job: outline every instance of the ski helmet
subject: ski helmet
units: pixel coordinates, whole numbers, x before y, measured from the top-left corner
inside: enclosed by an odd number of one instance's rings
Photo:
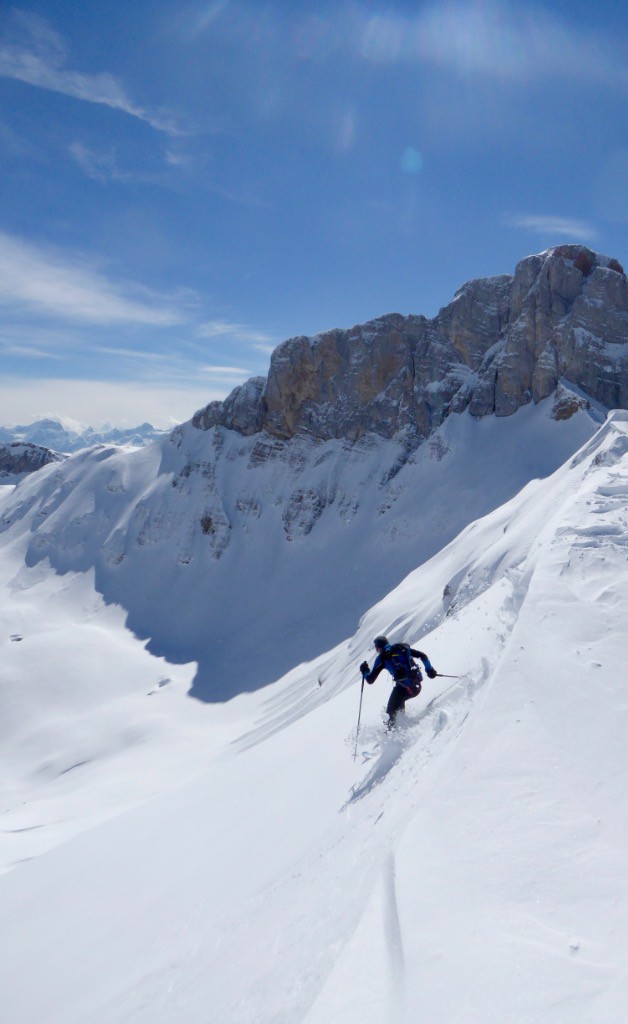
[[[389,644],[388,640],[385,636],[381,635],[375,638],[373,643],[376,650],[380,651],[387,647]]]

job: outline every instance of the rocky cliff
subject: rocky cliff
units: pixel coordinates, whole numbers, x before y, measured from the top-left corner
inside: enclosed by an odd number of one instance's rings
[[[531,401],[537,402],[553,394],[562,378],[607,407],[628,407],[628,280],[619,262],[578,245],[564,245],[520,261],[513,274],[468,282],[435,318],[390,314],[349,330],[334,330],[312,337],[295,337],[280,345],[272,355],[268,378],[255,378],[235,389],[224,402],[213,402],[194,416],[193,425],[204,430],[220,425],[249,436],[263,431],[283,441],[300,433],[324,440],[335,438],[353,441],[370,432],[387,439],[404,432],[419,441],[430,435],[450,413],[468,409],[475,417],[509,415]],[[563,401],[561,416],[569,412]]]
[[[0,482],[13,483],[51,463],[61,461],[62,456],[44,447],[30,443],[13,442],[6,444],[0,443]]]

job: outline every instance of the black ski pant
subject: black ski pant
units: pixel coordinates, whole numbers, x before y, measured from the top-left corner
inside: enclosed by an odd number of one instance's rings
[[[419,694],[421,688],[419,683],[416,693],[412,693],[409,689],[397,683],[391,693],[386,709],[389,719],[388,724],[389,728],[393,726],[398,712],[405,710],[405,701]]]

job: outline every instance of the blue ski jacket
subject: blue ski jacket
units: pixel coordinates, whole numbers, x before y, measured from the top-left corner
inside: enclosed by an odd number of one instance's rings
[[[417,666],[413,666],[409,658],[413,657],[420,658],[427,672],[432,671],[432,666],[426,654],[420,651],[411,648],[407,645],[402,645],[407,648],[407,667],[401,666],[393,661],[391,655],[392,644],[387,646],[376,658],[372,668],[364,677],[367,683],[372,684],[385,668],[393,677],[396,683],[401,683],[413,675],[419,682],[423,679],[421,673]]]

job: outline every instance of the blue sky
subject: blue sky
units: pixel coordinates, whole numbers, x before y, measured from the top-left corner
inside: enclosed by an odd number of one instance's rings
[[[626,263],[628,148],[628,6],[618,2],[520,3],[286,2],[163,2],[139,0],[132,4],[50,0],[2,8],[0,15],[0,318],[0,423],[26,422],[42,414],[61,414],[95,424],[182,420],[250,375],[266,372],[270,350],[285,337],[351,325],[390,311],[433,315],[469,278],[511,272],[519,258],[565,241],[581,241]]]

